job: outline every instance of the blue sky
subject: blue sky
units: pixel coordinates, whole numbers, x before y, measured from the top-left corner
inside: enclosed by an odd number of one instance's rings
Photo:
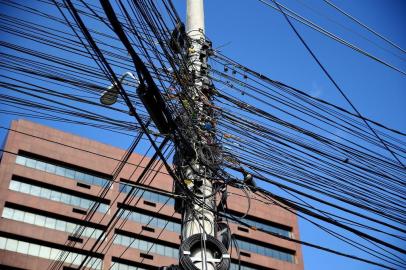
[[[229,57],[273,79],[278,80],[350,110],[349,106],[316,64],[292,31],[283,17],[274,10],[257,1],[235,0],[206,0],[206,34],[213,42],[213,46]],[[304,26],[295,23],[298,29],[313,50],[359,111],[365,116],[388,126],[406,132],[405,114],[406,86],[405,75],[400,74],[339,44]],[[403,70],[406,70],[406,63],[386,50],[398,55],[402,53],[356,25],[335,11],[321,0],[284,0],[280,2],[332,32],[380,58],[384,59]],[[334,3],[403,48],[406,48],[406,1],[372,0],[338,1]],[[378,268],[309,248],[303,247],[306,270],[333,270],[378,269]],[[301,219],[300,224],[301,236],[303,240],[360,256],[365,256],[326,235]],[[92,131],[84,130],[78,126],[60,125],[50,122],[43,123],[67,131],[125,148],[130,144],[130,139],[122,140]],[[175,0],[175,4],[182,17],[185,12],[185,1]],[[14,117],[1,115],[0,125],[7,126]],[[1,137],[2,141],[6,133],[2,132]]]
[[[206,1],[206,32],[216,47],[224,45],[221,49],[222,53],[270,77],[306,91],[311,94],[349,109],[349,106],[316,64],[290,28],[284,18],[274,10],[257,1],[246,1]],[[320,60],[360,112],[365,116],[402,131],[406,130],[405,114],[406,84],[405,76],[396,72],[341,45],[302,25],[295,23],[295,25]],[[280,2],[332,32],[380,58],[384,59],[403,70],[406,70],[406,63],[379,47],[383,47],[399,55],[403,54],[356,25],[319,0],[294,0]],[[358,1],[333,1],[340,7],[403,48],[406,48],[406,2],[400,1],[356,0]],[[379,268],[309,248],[303,246],[305,270],[338,270],[379,269]],[[368,257],[320,231],[307,222],[300,220],[301,236],[303,240],[315,243],[355,255]],[[331,21],[337,22],[352,30],[350,31]]]

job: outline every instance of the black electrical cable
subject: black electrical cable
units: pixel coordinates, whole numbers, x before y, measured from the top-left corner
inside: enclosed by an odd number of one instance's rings
[[[406,53],[406,51],[396,44],[387,38],[377,32],[370,27],[369,27],[353,16],[346,12],[340,8],[335,4],[328,0],[322,0],[326,3],[338,11],[342,14],[349,18],[356,23],[366,29],[370,32],[377,36],[388,43],[394,47],[398,49],[404,53]]]
[[[404,136],[404,133],[388,128],[319,99],[311,97],[304,92],[268,78],[239,64],[215,52],[214,61],[233,70],[232,76],[212,68],[210,72],[211,79],[224,87],[215,98],[215,110],[220,116],[217,123],[217,138],[225,147],[218,153],[227,158],[219,171],[207,162],[207,167],[216,172],[212,180],[227,181],[232,177],[228,173],[240,173],[241,166],[263,173],[277,185],[283,183],[295,194],[305,197],[315,191],[322,195],[322,199],[315,196],[311,197],[335,207],[341,207],[340,200],[351,206],[343,209],[359,214],[364,218],[374,220],[375,225],[383,222],[388,229],[399,230],[395,223],[403,224],[405,211],[402,210],[404,186],[402,180],[406,172],[381,153],[379,140],[370,135],[362,121],[366,121],[378,128],[377,133],[399,157],[405,158],[404,142],[394,136]],[[31,50],[9,43],[2,44],[9,51],[0,55],[4,63],[0,68],[14,73],[4,80],[3,87],[9,88],[13,94],[0,96],[0,103],[16,108],[1,113],[8,112],[62,122],[78,123],[99,128],[125,130],[129,122],[116,118],[105,121],[101,116],[93,117],[87,107],[92,105],[89,99],[78,99],[82,89],[95,95],[104,89],[98,85],[107,78],[114,83],[114,74],[109,73],[98,75],[98,71],[86,62],[89,57],[84,49],[76,48],[81,46],[75,37],[61,29],[69,25],[52,15],[26,5],[18,6],[12,0],[8,5],[60,24],[61,31],[56,27],[43,27],[35,21],[30,34],[27,21],[0,15],[0,26],[10,34],[41,44],[42,48],[51,47],[80,57],[81,61],[71,61],[41,53],[41,49]],[[127,33],[136,33],[129,37],[130,42],[141,58],[165,98],[173,93],[178,94],[188,87],[183,78],[181,66],[187,68],[186,55],[174,53],[168,45],[169,29],[165,21],[153,3],[141,1],[136,3],[127,2],[130,8],[122,6],[120,24]],[[106,38],[116,45],[119,39],[89,28],[89,32],[100,38],[94,40],[91,53],[103,67],[111,63],[112,67],[132,69],[131,60],[126,54],[126,49],[119,46],[109,46],[101,39]],[[82,3],[77,11],[86,18],[100,22],[112,30],[102,13],[102,9],[90,4],[86,5]],[[33,101],[20,97],[34,91],[43,81],[59,90],[43,88],[35,94],[38,101]],[[66,109],[61,106],[64,99],[86,106],[87,114],[72,108]],[[165,99],[171,112],[176,112],[181,104],[176,97]],[[170,2],[166,7],[172,24],[179,22],[179,17],[171,8]],[[345,134],[332,139],[325,135],[330,133],[330,128],[337,128]],[[34,79],[38,83],[11,82],[22,75]],[[310,130],[306,125],[321,126],[318,131]],[[77,95],[67,92],[70,85],[77,91]],[[13,55],[18,51],[25,53],[28,57]],[[84,30],[75,23],[70,23],[75,29]],[[350,226],[367,229],[349,221]],[[336,218],[344,223],[343,215],[338,214]],[[84,35],[86,40],[91,44],[91,35]],[[184,127],[185,122],[177,127],[181,133]],[[59,105],[53,102],[54,97],[58,98]],[[52,32],[56,32],[55,39],[51,40]],[[69,6],[58,4],[63,10]],[[186,97],[193,107],[195,102]],[[39,1],[48,5],[51,1]],[[323,214],[323,209],[314,209]],[[98,50],[95,42],[102,47]],[[134,95],[132,101],[138,102]],[[28,111],[20,114],[18,110]],[[303,122],[299,125],[295,119]],[[188,200],[197,200],[189,196]]]
[[[369,58],[390,68],[393,70],[398,72],[403,75],[406,75],[404,71],[365,51],[348,42],[328,31],[322,28],[316,24],[284,6],[278,2],[272,1],[276,6],[271,5],[268,1],[264,0],[258,0],[267,6],[270,7],[283,14],[288,14],[286,15],[297,21],[317,31],[338,42]],[[288,12],[283,11],[282,8]]]
[[[369,124],[362,116],[343,91],[334,80],[326,69],[321,63],[314,53],[307,44],[292,23],[285,13],[279,5],[275,0],[272,0],[284,16],[287,21],[292,29],[311,55],[325,74],[334,85],[341,94],[359,116],[369,128],[372,132],[379,140],[382,144],[385,147],[404,169],[406,169],[406,167],[399,159],[394,153],[379,136],[375,131]]]

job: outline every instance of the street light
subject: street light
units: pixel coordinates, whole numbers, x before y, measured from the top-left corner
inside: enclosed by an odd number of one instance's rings
[[[115,83],[114,83],[108,87],[106,91],[103,92],[100,98],[100,102],[104,105],[110,106],[117,102],[118,95],[120,91],[118,85]],[[125,78],[129,76],[130,77],[135,80],[136,80],[137,84],[139,84],[139,82],[132,72],[127,72],[123,74],[119,79],[120,85],[125,79]]]

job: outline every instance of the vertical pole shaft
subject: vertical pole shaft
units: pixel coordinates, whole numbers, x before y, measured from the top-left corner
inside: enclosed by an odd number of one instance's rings
[[[190,41],[189,54],[188,63],[189,61],[189,71],[192,78],[193,76],[193,85],[190,89],[188,95],[193,101],[193,106],[195,114],[195,121],[198,126],[204,126],[204,122],[207,117],[202,89],[205,80],[207,80],[207,76],[202,72],[202,64],[207,64],[207,56],[201,57],[202,46],[205,40],[205,36],[203,0],[187,0],[187,12],[186,31]],[[202,234],[202,241],[209,235],[214,236],[215,231],[214,214],[197,203],[192,205],[186,205],[184,209],[183,218],[182,239],[186,239],[195,234]],[[205,198],[213,192],[212,184],[204,175],[210,175],[210,169],[196,158],[195,160],[184,160],[183,164],[189,164],[182,175],[188,176],[184,180],[191,180],[195,183],[193,189],[197,197],[201,199],[207,205],[212,209],[215,205],[213,197]],[[213,253],[210,248],[205,246],[205,241],[201,242],[204,243],[195,250],[191,251],[191,257],[196,258],[194,264],[198,269],[205,270],[215,270],[214,265],[210,262],[213,257]],[[192,139],[191,144],[196,147],[195,152],[202,153],[202,145],[207,144],[202,138],[208,135],[201,134]]]
[[[190,38],[199,40],[200,38],[204,38],[205,27],[204,24],[204,11],[203,0],[187,0],[187,11],[186,26],[186,30]]]

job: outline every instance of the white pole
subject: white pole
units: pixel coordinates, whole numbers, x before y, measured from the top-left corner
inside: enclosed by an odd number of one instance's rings
[[[186,30],[187,34],[191,40],[189,51],[189,70],[191,73],[200,74],[202,62],[208,59],[201,59],[200,56],[202,45],[205,39],[204,13],[203,0],[187,0],[187,7]],[[204,239],[207,234],[215,237],[214,215],[211,211],[203,209],[204,208],[196,204],[192,206],[186,206],[184,210],[184,221],[182,233],[183,240],[191,236],[197,234],[202,234]],[[213,262],[212,264],[213,253],[210,249],[199,245],[199,247],[190,254],[194,261],[194,265],[199,269],[204,270],[215,270]],[[203,84],[204,75],[199,75],[195,77],[194,86],[190,89],[192,98],[195,102],[194,104],[196,111],[197,117],[205,115],[203,100],[201,89]],[[209,169],[201,164],[197,163],[191,165],[192,169],[188,171],[193,174],[191,179],[201,179],[202,185],[200,188],[200,195],[209,196],[212,192],[212,183],[207,179],[197,176],[195,172],[199,172],[199,174],[204,174]],[[214,197],[205,199],[205,203],[210,207],[214,207]]]
[[[187,8],[186,29],[187,34],[188,33],[189,37],[193,38],[193,35],[190,35],[194,32],[197,31],[197,33],[201,33],[204,35],[200,35],[197,39],[204,38],[205,27],[204,24],[204,11],[203,0],[187,0]]]

